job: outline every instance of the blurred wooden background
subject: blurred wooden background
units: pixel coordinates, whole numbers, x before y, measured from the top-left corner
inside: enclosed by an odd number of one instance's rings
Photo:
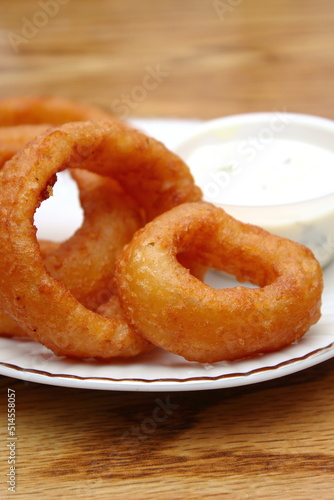
[[[232,113],[280,109],[333,117],[332,92],[334,77],[334,6],[331,0],[164,0],[94,0],[40,0],[36,2],[1,0],[0,41],[1,95],[53,93],[95,104],[120,112],[120,105],[130,94],[129,115],[134,116],[159,116],[211,118]],[[149,81],[147,76],[151,70],[159,73],[158,79]]]

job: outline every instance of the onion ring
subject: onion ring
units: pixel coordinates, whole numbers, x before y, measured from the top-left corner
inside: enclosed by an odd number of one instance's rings
[[[120,120],[113,115],[91,106],[86,106],[64,99],[50,96],[40,97],[25,97],[20,96],[0,99],[0,167],[30,141],[53,125],[64,123],[68,121],[80,121],[90,119],[105,119],[112,120],[121,125]],[[86,223],[76,236],[65,244],[64,249],[52,242],[40,242],[41,250],[44,255],[52,254],[51,250],[59,249],[53,258],[47,259],[46,264],[53,276],[63,281],[70,290],[80,299],[87,301],[89,293],[92,297],[102,279],[98,282],[95,278],[88,282],[88,275],[83,273],[84,257],[91,263],[93,257],[86,251],[84,255],[75,255],[74,250],[80,248],[79,241],[83,239],[83,234],[89,234],[89,226],[88,221],[92,212],[87,204],[91,205],[92,192],[87,185],[87,177],[83,171],[75,177],[81,191],[81,202],[87,217]],[[15,321],[0,310],[0,335],[13,336],[27,336],[27,333],[18,326]],[[85,283],[79,283],[78,274],[82,270],[81,276],[85,278]],[[106,239],[104,234],[104,240],[107,253],[111,245]],[[60,259],[64,259],[64,273],[60,268],[59,263]],[[76,268],[72,265],[75,258],[80,261],[80,265]],[[71,279],[69,272],[72,269],[75,273],[75,280]],[[94,193],[98,204],[100,203],[95,188]],[[99,244],[100,254],[103,247],[100,240]],[[103,258],[105,270],[107,264],[107,259]],[[126,219],[129,215],[129,209],[124,214]],[[113,226],[117,214],[113,213]],[[70,244],[74,242],[74,248],[70,251]],[[92,245],[91,238],[86,244]],[[105,214],[101,215],[105,223]],[[121,232],[121,240],[124,235],[124,231]],[[116,243],[110,241],[114,248]],[[109,193],[109,198],[114,194]],[[92,182],[88,178],[88,184]],[[107,184],[102,190],[106,190]],[[95,270],[98,267],[96,261]],[[101,276],[101,268],[98,276]],[[112,181],[108,180],[109,186]],[[116,202],[121,200],[115,200],[114,207]],[[95,220],[99,217],[95,215]],[[110,257],[109,253],[105,254]]]
[[[142,217],[139,211],[130,198],[116,191],[112,180],[86,171],[76,171],[76,177],[80,187],[80,198],[84,213],[84,220],[82,226],[65,242],[61,244],[47,241],[39,241],[40,249],[46,268],[53,277],[63,283],[80,302],[90,309],[95,310],[114,293],[113,277],[115,262],[117,256],[125,244],[129,241],[136,230],[143,225]],[[19,328],[14,320],[0,312],[0,329],[1,335],[12,336],[27,336],[26,332]]]
[[[85,214],[83,226],[68,240],[61,245],[57,243],[45,241],[39,241],[40,248],[46,267],[53,277],[61,281],[81,303],[92,309],[96,308],[114,292],[112,277],[115,259],[124,244],[129,241],[133,234],[143,223],[142,217],[132,200],[121,193],[116,183],[111,180],[89,172],[77,170],[74,176],[80,191],[80,200]],[[19,150],[41,133],[48,129],[51,125],[22,125],[0,128],[0,167]],[[27,337],[27,333],[19,327],[15,321],[0,310],[0,336],[12,336]]]
[[[40,242],[41,252],[46,257],[45,264],[53,276],[63,282],[80,301],[90,307],[92,302],[98,306],[102,298],[111,294],[111,272],[116,254],[132,232],[139,217],[131,218],[134,213],[132,203],[130,203],[131,209],[126,207],[124,199],[120,204],[120,196],[116,201],[112,191],[108,193],[107,202],[101,207],[102,199],[97,192],[96,186],[92,191],[92,177],[87,176],[87,172],[76,172],[76,180],[79,185],[81,201],[86,217],[83,227],[69,240],[60,246],[51,242]],[[50,126],[44,123],[60,124],[67,121],[108,118],[121,124],[114,116],[92,107],[85,106],[63,99],[52,97],[15,97],[0,100],[0,124],[5,126],[0,128],[0,168],[19,150]],[[26,337],[27,333],[19,327],[15,321],[0,310],[0,335]],[[109,189],[112,181],[95,175],[95,180],[101,187],[101,196]],[[98,233],[102,233],[103,223],[107,229],[97,246],[93,239]],[[91,259],[98,247],[100,259]],[[124,230],[124,224],[130,220],[130,225]],[[111,214],[104,209],[114,209]],[[92,220],[98,225],[93,229]],[[116,235],[117,225],[120,232]],[[143,350],[147,350],[146,342]],[[103,249],[105,253],[102,259]],[[84,241],[85,236],[89,237]]]
[[[116,179],[127,194],[131,195],[144,210],[146,217],[151,218],[182,202],[199,200],[201,194],[200,189],[195,186],[188,168],[181,159],[169,151],[160,143],[138,132],[110,122],[90,123],[67,123],[40,135],[4,165],[0,175],[0,289],[1,307],[33,338],[60,355],[80,357],[111,358],[117,356],[132,356],[142,351],[142,339],[131,330],[126,323],[116,318],[106,318],[89,310],[79,303],[66,287],[47,272],[39,251],[33,219],[35,210],[55,173],[69,167],[86,169]]]
[[[309,249],[289,240],[273,235],[258,227],[242,223],[234,219],[219,208],[204,202],[181,205],[163,214],[137,232],[132,240],[123,250],[116,265],[115,277],[119,298],[127,320],[138,333],[157,346],[182,356],[188,360],[210,363],[225,360],[232,360],[256,354],[277,350],[299,339],[319,319],[323,284],[321,267]],[[209,267],[233,274],[241,281],[249,281],[262,288],[239,287],[217,290],[200,282],[178,263],[175,255],[191,248]]]

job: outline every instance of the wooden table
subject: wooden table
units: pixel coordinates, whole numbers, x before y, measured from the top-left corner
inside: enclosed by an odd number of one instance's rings
[[[37,3],[3,0],[1,4],[0,40],[1,96],[51,93],[112,109],[119,115],[135,116],[211,118],[233,113],[267,110],[282,110],[318,114],[334,119],[333,92],[334,70],[334,4],[329,0],[308,1],[262,0],[171,0],[167,1],[95,0],[42,0]],[[120,437],[151,416],[159,399],[167,394],[79,390],[41,385],[1,377],[1,408],[6,409],[8,388],[16,390],[17,440],[17,483],[15,499],[117,498],[160,499],[230,498],[235,499],[258,498],[299,499],[334,498],[334,363],[330,360],[305,371],[269,382],[232,389],[168,394],[175,410],[153,432],[130,445]],[[12,498],[6,484],[7,454],[1,455],[1,498]],[[6,414],[1,412],[1,436],[4,450],[7,436]]]

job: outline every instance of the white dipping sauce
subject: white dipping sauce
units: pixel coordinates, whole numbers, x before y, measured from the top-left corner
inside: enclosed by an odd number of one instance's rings
[[[289,238],[310,247],[323,267],[334,258],[334,121],[312,116],[284,113],[255,113],[221,118],[207,123],[191,137],[179,145],[176,151],[188,164],[198,185],[202,188],[205,200],[220,206],[233,216],[241,221],[258,225],[273,233]]]
[[[257,150],[248,143],[241,141],[236,141],[219,145],[213,145],[203,146],[193,152],[187,160],[197,184],[201,186],[206,200],[215,203],[239,205],[277,205],[308,200],[329,194],[334,191],[334,154],[326,149],[299,141],[285,140],[277,140],[268,146],[263,145],[263,150]]]

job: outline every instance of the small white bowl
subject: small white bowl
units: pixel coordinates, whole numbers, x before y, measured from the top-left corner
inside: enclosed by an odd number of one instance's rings
[[[174,149],[188,164],[198,185],[203,189],[205,200],[220,206],[237,219],[264,227],[271,232],[294,240],[309,247],[323,267],[334,258],[334,121],[314,116],[281,112],[269,112],[238,115],[216,119],[199,126],[194,133]]]

